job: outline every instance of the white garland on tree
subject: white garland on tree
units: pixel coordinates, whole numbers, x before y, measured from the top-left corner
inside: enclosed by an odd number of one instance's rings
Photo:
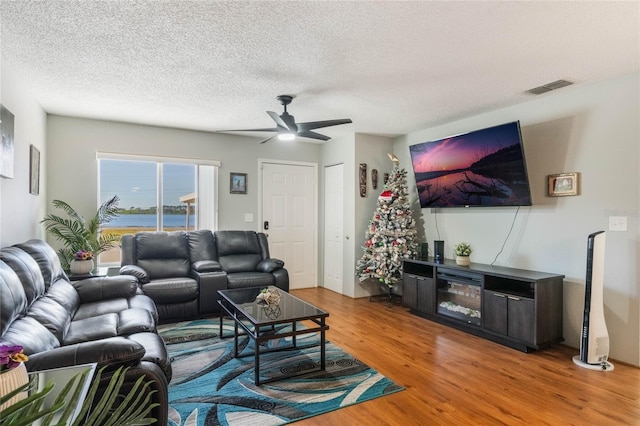
[[[399,162],[396,156],[389,154],[389,156],[395,164],[383,191],[378,198],[377,207],[366,231],[362,258],[356,263],[356,274],[361,282],[370,279],[376,279],[380,284],[391,288],[402,278],[402,258],[410,258],[415,254],[416,244],[415,240],[416,234],[415,226],[408,197],[408,191],[406,177],[408,171],[399,168]]]

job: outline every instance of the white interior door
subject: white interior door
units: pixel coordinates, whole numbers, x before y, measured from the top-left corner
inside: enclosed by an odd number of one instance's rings
[[[325,220],[324,253],[324,287],[333,291],[343,294],[343,220],[344,200],[343,196],[344,168],[343,164],[330,166],[325,168],[324,197],[325,202],[324,213]]]
[[[317,286],[317,201],[317,170],[315,165],[285,164],[262,162],[262,224],[263,230],[268,236],[270,252],[271,256],[283,260],[288,271],[291,289],[313,287]],[[269,222],[268,229],[264,229],[265,222]]]

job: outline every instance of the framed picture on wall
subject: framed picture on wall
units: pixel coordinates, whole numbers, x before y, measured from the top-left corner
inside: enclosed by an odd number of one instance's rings
[[[247,173],[240,173],[230,172],[230,194],[247,194]]]
[[[578,173],[574,172],[572,173],[553,174],[548,176],[548,195],[556,197],[559,196],[573,196],[578,195]]]
[[[39,193],[40,164],[40,151],[34,146],[30,144],[30,186],[29,191],[31,194],[38,195]]]
[[[14,178],[14,115],[7,109],[4,106],[0,105],[0,129],[1,133],[0,156],[0,176],[7,178]]]

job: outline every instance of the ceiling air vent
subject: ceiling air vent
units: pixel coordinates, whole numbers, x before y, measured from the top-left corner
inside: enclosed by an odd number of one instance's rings
[[[542,94],[547,92],[571,85],[574,83],[566,80],[558,80],[527,90],[525,93],[536,95]]]

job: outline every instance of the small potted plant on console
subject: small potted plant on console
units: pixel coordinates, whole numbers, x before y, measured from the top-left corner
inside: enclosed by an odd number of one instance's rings
[[[461,242],[454,246],[454,253],[456,256],[456,264],[463,266],[468,266],[470,263],[470,259],[469,257],[472,251],[470,244],[465,242]]]

